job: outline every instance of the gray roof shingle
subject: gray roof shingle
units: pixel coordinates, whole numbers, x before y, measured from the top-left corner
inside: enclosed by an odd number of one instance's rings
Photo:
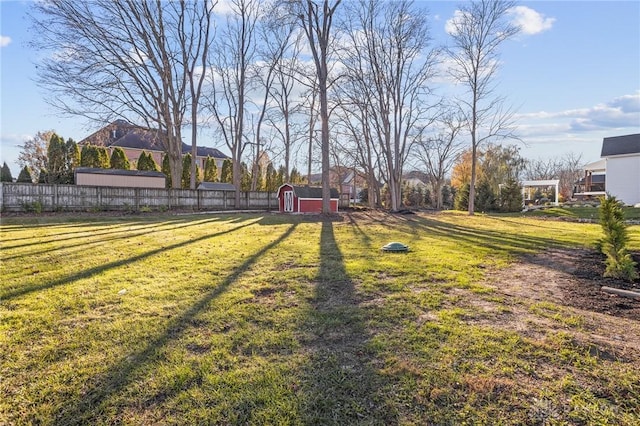
[[[235,191],[235,187],[234,185],[230,183],[210,182],[201,182],[197,189],[200,190],[205,190],[228,191]]]
[[[301,186],[297,186],[291,185],[293,187],[295,195],[300,198],[304,198],[321,199],[322,197],[322,187]],[[330,198],[339,198],[339,194],[336,188],[330,188]]]
[[[117,120],[77,143],[81,145],[89,144],[108,147],[117,147],[164,152],[165,150],[162,134],[157,129],[148,129],[131,124],[124,120]],[[224,159],[230,158],[217,149],[208,147],[197,146],[197,157],[208,157]],[[182,147],[183,154],[191,153],[191,146],[183,142]]]
[[[601,157],[606,157],[620,155],[640,153],[640,133],[636,134],[633,134],[621,136],[604,138],[602,146]]]

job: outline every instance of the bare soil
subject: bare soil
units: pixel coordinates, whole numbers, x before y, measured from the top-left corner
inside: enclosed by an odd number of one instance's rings
[[[618,317],[640,320],[640,301],[604,292],[600,287],[605,286],[633,291],[640,293],[640,282],[629,282],[617,279],[604,277],[605,264],[603,255],[593,250],[583,249],[550,249],[541,253],[525,257],[514,267],[525,270],[526,275],[535,287],[537,279],[540,275],[544,276],[548,286],[555,290],[554,295],[562,304],[582,310],[601,313]],[[634,260],[640,264],[640,253],[633,253]]]
[[[465,298],[468,302],[486,313],[485,320],[495,326],[516,330],[533,338],[541,338],[550,329],[572,329],[578,340],[587,345],[599,348],[616,356],[640,361],[640,300],[607,293],[601,290],[602,285],[640,292],[640,282],[631,283],[604,277],[604,260],[602,255],[594,250],[580,249],[561,249],[553,248],[540,253],[523,257],[509,267],[488,272],[485,283],[495,288],[491,298],[479,297]],[[560,310],[549,310],[551,305],[547,302],[560,306]],[[493,302],[496,296],[503,299],[501,304]],[[639,253],[633,253],[634,259],[638,261]],[[580,322],[579,326],[575,328],[575,322]]]

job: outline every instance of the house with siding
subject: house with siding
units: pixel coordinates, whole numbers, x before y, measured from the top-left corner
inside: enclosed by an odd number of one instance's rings
[[[116,120],[77,143],[81,149],[83,145],[93,145],[107,147],[110,156],[115,147],[122,148],[131,164],[135,165],[143,151],[152,156],[158,165],[162,165],[162,157],[166,151],[163,132],[156,129],[149,129],[129,123],[125,120]],[[229,157],[214,148],[198,146],[196,158],[199,166],[203,171],[207,157],[215,159],[218,169],[221,170],[223,161]],[[191,146],[183,142],[182,150],[183,154],[191,153]]]
[[[166,179],[164,174],[160,172],[131,170],[106,169],[79,167],[74,170],[74,180],[76,185],[81,186],[100,186],[115,187],[138,188],[150,188],[165,189]]]
[[[619,200],[628,205],[633,205],[640,204],[640,133],[635,134],[604,138],[602,147],[601,156],[605,161],[605,189],[607,193],[614,196]]]

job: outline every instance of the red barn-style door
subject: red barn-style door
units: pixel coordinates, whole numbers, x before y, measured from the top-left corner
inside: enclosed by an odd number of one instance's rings
[[[283,211],[289,213],[294,212],[294,193],[292,190],[288,190],[283,192]]]

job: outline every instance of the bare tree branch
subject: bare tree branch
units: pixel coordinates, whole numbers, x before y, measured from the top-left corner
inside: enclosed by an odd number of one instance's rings
[[[480,144],[491,139],[510,137],[514,134],[511,129],[513,113],[502,108],[503,99],[493,96],[496,72],[499,66],[498,49],[503,42],[518,33],[520,29],[508,23],[504,18],[507,11],[516,5],[513,1],[493,0],[480,0],[465,4],[451,22],[452,26],[451,37],[454,45],[447,52],[455,64],[449,71],[452,77],[465,86],[469,97],[458,99],[461,110],[465,117],[466,125],[471,137],[472,163],[468,213],[473,216],[474,210],[477,152]]]

